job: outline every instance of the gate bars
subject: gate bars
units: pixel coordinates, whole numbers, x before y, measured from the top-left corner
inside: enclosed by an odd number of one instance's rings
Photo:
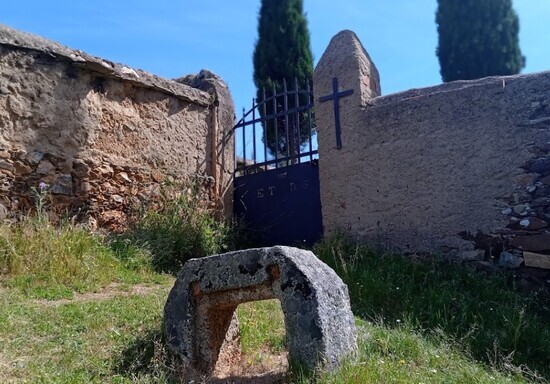
[[[312,162],[318,158],[318,151],[313,149],[312,135],[315,130],[315,126],[313,114],[313,92],[308,81],[305,89],[299,89],[297,79],[294,78],[294,90],[288,90],[286,80],[283,80],[283,91],[278,93],[273,85],[271,96],[267,97],[265,89],[262,90],[262,100],[252,99],[252,108],[247,113],[243,108],[243,116],[233,128],[235,144],[235,177],[281,167],[306,161]],[[258,161],[258,150],[256,142],[258,128],[262,130],[263,154],[263,161]],[[252,158],[247,160],[247,132],[250,137],[250,127],[252,131]],[[242,140],[242,158],[237,157],[237,140]],[[275,150],[268,147],[268,138],[274,138]],[[308,141],[303,143],[305,137]],[[236,131],[241,128],[241,132]]]

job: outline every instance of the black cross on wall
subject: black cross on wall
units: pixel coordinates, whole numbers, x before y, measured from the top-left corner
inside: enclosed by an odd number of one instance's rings
[[[339,105],[339,99],[353,94],[353,89],[338,92],[338,80],[335,76],[332,80],[333,93],[329,95],[320,97],[318,101],[323,102],[333,100],[334,114],[335,119],[336,141],[336,149],[342,149],[341,130],[340,120]]]

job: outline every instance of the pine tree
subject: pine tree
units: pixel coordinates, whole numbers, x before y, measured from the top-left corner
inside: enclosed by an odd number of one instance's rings
[[[283,81],[287,80],[290,89],[294,87],[294,79],[302,87],[312,78],[313,68],[313,58],[310,46],[310,37],[302,0],[262,0],[259,18],[258,31],[259,37],[255,47],[253,58],[254,70],[254,80],[257,90],[257,100],[263,100],[264,89],[269,98],[274,88],[278,94],[283,90]],[[277,143],[275,139],[275,126],[272,122],[264,125],[265,136],[264,140],[271,154],[297,154],[300,144],[309,139],[309,130],[301,129],[298,134],[292,129],[294,122],[291,118],[289,135],[287,136],[287,129],[285,121],[278,121],[277,128]],[[273,103],[266,103],[266,115],[273,113]],[[294,98],[290,97],[289,102],[289,108],[294,108]],[[306,119],[302,113],[298,118],[302,121]],[[277,104],[282,106],[282,101],[277,99]],[[262,107],[259,112],[263,114]]]
[[[436,23],[438,27],[439,42],[437,53],[441,68],[440,72],[444,82],[462,79],[473,79],[495,75],[506,75],[517,74],[525,66],[525,59],[521,54],[518,35],[519,31],[519,18],[513,9],[511,0],[438,0],[438,7],[436,15]]]

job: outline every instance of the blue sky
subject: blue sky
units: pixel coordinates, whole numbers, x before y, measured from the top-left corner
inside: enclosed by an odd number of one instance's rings
[[[249,108],[255,91],[252,79],[252,54],[257,36],[257,17],[260,5],[260,0],[93,0],[5,0],[0,13],[0,22],[21,30],[47,37],[68,46],[106,59],[142,69],[167,78],[175,78],[207,68],[223,77],[231,89],[239,117],[243,107]],[[437,41],[435,20],[436,0],[304,0],[308,20],[314,57],[318,61],[332,36],[342,29],[351,29],[358,35],[380,72],[383,94],[440,83],[439,67],[435,52]],[[520,42],[523,53],[527,58],[527,65],[523,73],[550,70],[550,0],[514,0],[514,6],[520,17]]]

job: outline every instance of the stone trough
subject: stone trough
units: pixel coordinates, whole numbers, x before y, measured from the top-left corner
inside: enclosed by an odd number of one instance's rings
[[[241,303],[275,298],[280,300],[286,326],[286,343],[290,359],[312,370],[320,368],[330,370],[337,367],[343,358],[356,350],[356,330],[350,306],[347,287],[334,271],[316,257],[312,252],[290,247],[277,246],[270,248],[252,249],[190,260],[185,264],[169,295],[164,309],[165,325],[169,349],[180,357],[185,362],[202,374],[210,374],[213,370],[236,308]]]

